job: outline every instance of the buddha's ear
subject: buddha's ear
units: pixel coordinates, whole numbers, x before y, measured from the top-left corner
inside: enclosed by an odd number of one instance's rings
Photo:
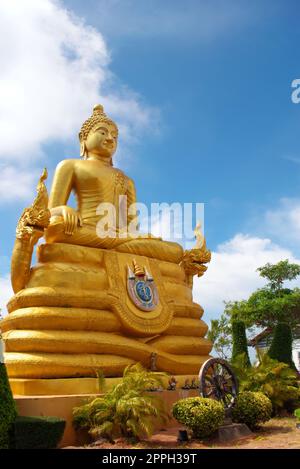
[[[86,150],[85,141],[82,141],[80,144],[80,156],[83,158],[87,157],[86,156]]]

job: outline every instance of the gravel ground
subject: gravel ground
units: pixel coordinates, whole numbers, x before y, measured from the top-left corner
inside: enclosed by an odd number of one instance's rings
[[[184,448],[188,449],[196,448],[201,449],[224,448],[233,449],[231,448],[246,449],[300,449],[300,429],[296,429],[296,418],[290,417],[274,418],[268,422],[261,426],[259,430],[255,432],[251,438],[237,440],[228,444],[220,443],[213,441],[205,441],[191,440],[185,444],[177,443],[178,427],[171,428],[165,431],[161,431],[154,434],[150,439],[134,444],[130,444],[124,439],[115,440],[115,444],[111,444],[104,440],[100,440],[91,444],[80,448],[92,449],[125,448],[145,449],[156,448],[164,449],[171,448]]]

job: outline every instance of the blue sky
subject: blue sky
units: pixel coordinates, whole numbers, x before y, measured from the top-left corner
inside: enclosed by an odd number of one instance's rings
[[[139,200],[145,202],[205,202],[205,233],[208,246],[213,252],[213,260],[206,275],[195,283],[195,297],[206,309],[206,318],[217,317],[222,309],[222,299],[242,299],[262,284],[254,270],[262,264],[288,258],[297,262],[300,258],[300,106],[291,101],[291,82],[300,76],[299,21],[300,5],[297,0],[222,1],[136,0],[68,0],[57,2],[46,0],[29,0],[22,13],[21,0],[13,0],[0,8],[5,25],[1,29],[5,46],[0,47],[4,70],[0,83],[0,114],[3,146],[0,150],[0,166],[4,183],[0,189],[1,205],[0,286],[5,300],[9,293],[8,272],[16,222],[23,208],[32,202],[37,178],[44,165],[49,169],[49,187],[55,166],[61,159],[78,156],[77,133],[84,118],[89,115],[91,107],[99,100],[121,125],[121,137],[116,164],[135,180]],[[8,35],[14,32],[14,38],[11,42]]]

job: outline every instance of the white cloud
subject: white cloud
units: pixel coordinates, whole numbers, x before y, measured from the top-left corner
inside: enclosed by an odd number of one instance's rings
[[[7,275],[0,277],[0,312],[2,316],[6,315],[7,313],[6,305],[11,297],[13,296],[13,292],[11,286],[9,273]]]
[[[81,117],[88,115],[92,104],[97,101],[99,88],[106,76],[106,69],[109,62],[109,55],[102,37],[96,30],[89,28],[70,15],[55,2],[48,0],[28,0],[24,2],[17,0],[0,3],[0,28],[2,39],[0,47],[0,56],[2,65],[0,81],[0,99],[1,105],[0,118],[1,124],[0,128],[1,154],[4,159],[12,154],[24,160],[24,153],[36,155],[41,149],[41,144],[52,139],[68,138],[77,128]]]
[[[300,199],[282,198],[277,206],[256,217],[250,221],[252,227],[255,226],[255,232],[260,234],[238,234],[228,241],[220,244],[212,255],[212,260],[205,275],[201,278],[194,278],[194,297],[204,308],[208,317],[218,317],[224,309],[224,301],[247,299],[254,290],[263,286],[267,282],[260,277],[256,269],[268,262],[275,263],[288,258],[291,262],[300,263],[299,241],[300,237]],[[291,286],[299,286],[299,278],[291,282]]]
[[[18,200],[30,200],[34,192],[34,189],[37,183],[39,175],[34,171],[25,170],[21,171],[15,167],[9,166],[4,166],[2,169],[0,165],[1,182],[0,185],[0,199],[3,204],[7,201]]]
[[[92,106],[98,102],[104,103],[106,112],[119,123],[121,139],[129,144],[136,141],[136,134],[140,133],[159,117],[158,111],[143,104],[140,97],[120,83],[110,70],[110,56],[105,42],[100,32],[84,23],[84,21],[67,11],[60,2],[53,0],[11,0],[0,3],[0,59],[1,63],[0,86],[0,159],[7,167],[2,176],[2,184],[6,186],[10,184],[13,167],[18,166],[19,177],[19,185],[24,184],[24,189],[16,188],[14,192],[8,192],[5,198],[20,198],[28,194],[32,163],[43,155],[43,145],[50,142],[59,141],[66,143],[77,141],[77,135],[83,121],[91,114]]]
[[[254,290],[263,286],[267,282],[260,277],[256,269],[268,262],[272,263],[276,263],[287,258],[292,262],[300,263],[300,259],[296,260],[291,251],[273,243],[270,239],[241,234],[237,234],[233,238],[226,242],[219,245],[216,252],[212,252],[212,259],[207,271],[202,278],[198,278],[194,277],[194,300],[198,302],[204,307],[206,320],[209,317],[218,317],[224,309],[224,305],[223,301],[239,300],[246,299]]]
[[[262,224],[261,229],[273,238],[283,243],[295,244],[295,247],[299,246],[300,232],[300,199],[294,198],[282,198],[279,203],[279,206],[275,209],[271,209],[266,211]]]

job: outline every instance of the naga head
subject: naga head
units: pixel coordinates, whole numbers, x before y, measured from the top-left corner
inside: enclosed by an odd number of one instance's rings
[[[46,229],[50,222],[50,211],[48,208],[48,194],[47,189],[44,183],[48,176],[46,168],[45,168],[39,180],[37,187],[37,195],[32,205],[24,210],[19,220],[16,231],[16,237],[22,240],[35,238],[35,241],[43,235],[45,227]]]
[[[206,244],[205,239],[201,249],[196,248],[189,250],[185,251],[182,259],[181,264],[185,271],[189,275],[196,275],[199,277],[203,275],[206,271],[208,267],[203,264],[209,263],[211,259],[211,252],[206,248]]]

